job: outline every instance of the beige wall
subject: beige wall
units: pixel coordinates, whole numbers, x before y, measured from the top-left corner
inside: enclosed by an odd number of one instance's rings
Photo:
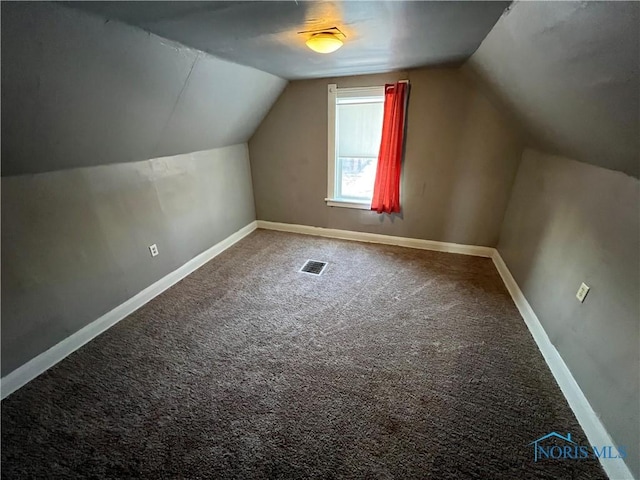
[[[535,312],[548,335],[616,444],[626,446],[629,456],[627,463],[636,476],[640,476],[639,450],[640,440],[640,356],[639,253],[640,181],[621,173],[526,149],[514,186],[498,247],[500,253]],[[579,303],[574,296],[582,281],[591,287],[584,303]]]
[[[263,220],[369,232],[467,244],[495,246],[521,153],[521,143],[515,132],[492,105],[458,68],[412,70],[393,74],[298,81],[291,81],[249,142],[250,154],[257,218]],[[341,87],[377,85],[408,77],[412,84],[408,115],[408,127],[401,193],[403,210],[400,216],[379,215],[368,211],[326,206],[327,162],[327,84],[336,83]]]
[[[247,145],[241,145],[145,161],[73,169],[30,175],[1,177],[2,226],[1,274],[2,318],[2,376],[6,375],[127,300],[255,219]],[[160,254],[152,259],[147,246],[156,243]]]

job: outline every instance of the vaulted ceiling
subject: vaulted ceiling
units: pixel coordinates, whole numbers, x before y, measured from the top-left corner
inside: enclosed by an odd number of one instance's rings
[[[2,175],[28,174],[72,168],[143,160],[227,146],[247,141],[286,85],[285,80],[265,72],[220,59],[163,39],[119,22],[106,22],[101,18],[51,2],[2,2],[1,28],[2,34]]]
[[[624,172],[637,177],[640,172],[640,2],[537,2],[519,1],[500,19],[465,67],[472,70],[490,84],[494,93],[506,104],[529,135],[529,143],[545,150],[595,165]]]
[[[130,24],[228,60],[253,67],[289,79],[298,79],[382,72],[428,65],[466,63],[464,68],[480,76],[512,113],[527,135],[529,144],[547,151],[636,176],[640,175],[640,86],[639,73],[640,51],[640,2],[567,2],[523,1],[511,2],[346,1],[313,2],[295,1],[263,2],[152,2],[73,2],[72,6]],[[303,44],[309,35],[299,33],[334,26],[346,33],[345,47],[330,55],[313,54]]]
[[[51,2],[2,2],[2,174],[7,175],[144,159],[211,148],[247,141],[283,88],[286,80],[383,72],[427,65],[458,64],[481,79],[524,129],[531,146],[638,177],[640,171],[640,2],[427,2],[395,1],[293,2],[69,2],[65,8]],[[347,35],[344,47],[331,55],[314,54],[303,45],[308,36],[297,32],[337,26]]]
[[[463,62],[475,51],[510,2],[490,1],[463,2],[393,1],[337,1],[315,2],[303,1],[151,2],[69,2],[70,6],[90,11],[107,18],[116,19],[231,61],[256,68],[289,79],[295,79],[376,73],[422,66]],[[344,47],[331,55],[317,54],[309,51],[305,43],[311,34],[297,32],[314,31],[337,26],[346,36]]]

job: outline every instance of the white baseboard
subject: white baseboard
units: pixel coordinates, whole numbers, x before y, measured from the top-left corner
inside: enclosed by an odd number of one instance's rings
[[[5,398],[59,362],[79,348],[147,303],[151,300],[249,234],[257,228],[257,222],[254,221],[239,230],[189,261],[120,305],[52,347],[5,376],[0,381],[1,399]]]
[[[571,372],[549,338],[538,318],[497,250],[494,249],[493,261],[503,281],[527,326],[564,396],[571,408],[591,445],[602,446],[615,444],[574,378]],[[633,480],[633,475],[623,460],[619,459],[606,459],[601,458],[600,462],[609,478],[613,480]]]
[[[401,246],[411,248],[461,254],[492,258],[495,249],[490,247],[460,244],[427,240],[370,233],[326,228],[292,224],[272,222],[257,220],[258,228],[325,237],[347,240],[381,244]]]
[[[558,352],[551,342],[537,316],[526,299],[497,250],[491,247],[465,245],[368,233],[273,222],[257,220],[258,228],[341,239],[391,245],[492,258],[495,265],[504,283],[569,405],[586,435],[591,445],[614,445],[613,441]],[[613,480],[633,480],[633,475],[622,459],[599,459],[609,478]]]
[[[556,349],[551,342],[540,322],[497,250],[491,247],[465,245],[368,233],[272,222],[257,220],[244,227],[114,309],[1,379],[0,388],[3,399],[136,310],[161,293],[258,228],[348,240],[391,245],[492,258],[503,281],[567,401],[592,445],[614,445],[613,441]],[[626,464],[621,459],[600,459],[602,466],[611,480],[629,480],[634,478]]]

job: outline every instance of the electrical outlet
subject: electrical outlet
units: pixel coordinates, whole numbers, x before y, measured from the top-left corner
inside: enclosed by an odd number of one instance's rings
[[[583,282],[577,292],[576,297],[581,303],[585,301],[584,300],[586,296],[590,289],[591,288],[584,283]]]
[[[159,254],[157,245],[156,244],[152,244],[154,245],[149,246],[149,250],[153,258]]]

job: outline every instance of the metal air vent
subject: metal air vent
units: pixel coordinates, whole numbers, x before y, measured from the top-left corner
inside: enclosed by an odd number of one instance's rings
[[[322,274],[327,265],[327,262],[324,262],[312,260],[307,260],[306,262],[300,270],[300,272],[319,276]]]

